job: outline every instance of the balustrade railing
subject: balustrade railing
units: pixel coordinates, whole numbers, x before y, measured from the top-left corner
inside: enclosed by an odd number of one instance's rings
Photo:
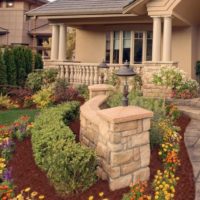
[[[116,71],[123,65],[117,64],[108,64],[109,68],[108,69],[104,69],[98,68],[99,64],[95,63],[90,63],[62,62],[50,62],[45,61],[45,67],[48,68],[56,68],[60,71],[58,77],[66,79],[70,84],[82,84],[89,85],[98,84],[102,82],[101,77],[102,79],[102,73],[104,74],[103,79],[104,82]],[[142,70],[143,66],[142,64],[140,65],[136,64],[138,65],[130,65],[130,67],[133,67],[135,71],[139,74],[142,74]]]

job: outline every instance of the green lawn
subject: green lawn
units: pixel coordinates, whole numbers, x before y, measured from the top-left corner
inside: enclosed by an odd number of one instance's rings
[[[35,116],[39,111],[40,110],[32,109],[10,109],[12,110],[0,111],[0,125],[6,125],[10,124],[14,121],[18,119],[19,117],[23,115],[27,115],[30,116],[31,119],[29,120],[33,121]]]

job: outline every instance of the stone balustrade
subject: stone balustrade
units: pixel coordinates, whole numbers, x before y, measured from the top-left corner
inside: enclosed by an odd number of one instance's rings
[[[108,180],[110,189],[115,190],[129,186],[133,182],[139,180],[144,181],[149,179],[150,173],[149,167],[150,161],[150,142],[149,137],[150,121],[153,115],[153,113],[147,110],[135,106],[119,107],[104,109],[100,109],[101,105],[105,103],[108,96],[105,89],[111,90],[110,86],[103,85],[99,85],[99,91],[97,86],[90,86],[91,99],[80,108],[80,118],[81,122],[80,139],[81,143],[95,150],[98,158],[98,166],[97,173],[99,177],[105,180]]]
[[[101,75],[103,72],[104,76],[104,80],[103,80],[105,83],[109,76],[119,69],[121,65],[117,64],[109,64],[109,69],[102,69],[98,68],[99,64],[95,63],[89,63],[69,62],[65,62],[53,61],[45,60],[44,63],[45,68],[54,68],[58,69],[59,73],[59,78],[64,78],[71,84],[76,85],[83,84],[87,85],[100,84],[101,82]],[[141,73],[142,67],[142,65],[136,65],[132,66],[137,73]]]

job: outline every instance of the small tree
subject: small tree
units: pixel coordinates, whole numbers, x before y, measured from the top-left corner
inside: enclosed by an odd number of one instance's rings
[[[4,85],[7,84],[7,73],[6,66],[3,59],[3,54],[0,48],[0,85]]]
[[[40,54],[36,53],[35,56],[35,65],[34,69],[43,69],[43,65],[42,56]]]
[[[166,98],[168,90],[168,89],[172,89],[172,90],[179,86],[185,78],[185,73],[181,70],[176,67],[169,67],[163,66],[157,73],[153,74],[153,83],[156,85],[164,87],[162,90],[163,94],[163,106],[165,106]]]
[[[14,59],[13,50],[11,49],[6,48],[4,52],[4,60],[7,70],[7,83],[10,85],[16,85],[16,67]]]
[[[14,47],[13,51],[15,60],[15,63],[17,71],[17,85],[21,85],[23,86],[25,82],[26,76],[27,75],[26,72],[26,66],[24,53],[25,51],[24,52],[24,47],[18,46],[20,47]]]

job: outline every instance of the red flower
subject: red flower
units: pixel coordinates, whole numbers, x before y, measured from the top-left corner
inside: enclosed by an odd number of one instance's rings
[[[20,119],[23,121],[25,121],[29,120],[29,116],[22,116]]]

